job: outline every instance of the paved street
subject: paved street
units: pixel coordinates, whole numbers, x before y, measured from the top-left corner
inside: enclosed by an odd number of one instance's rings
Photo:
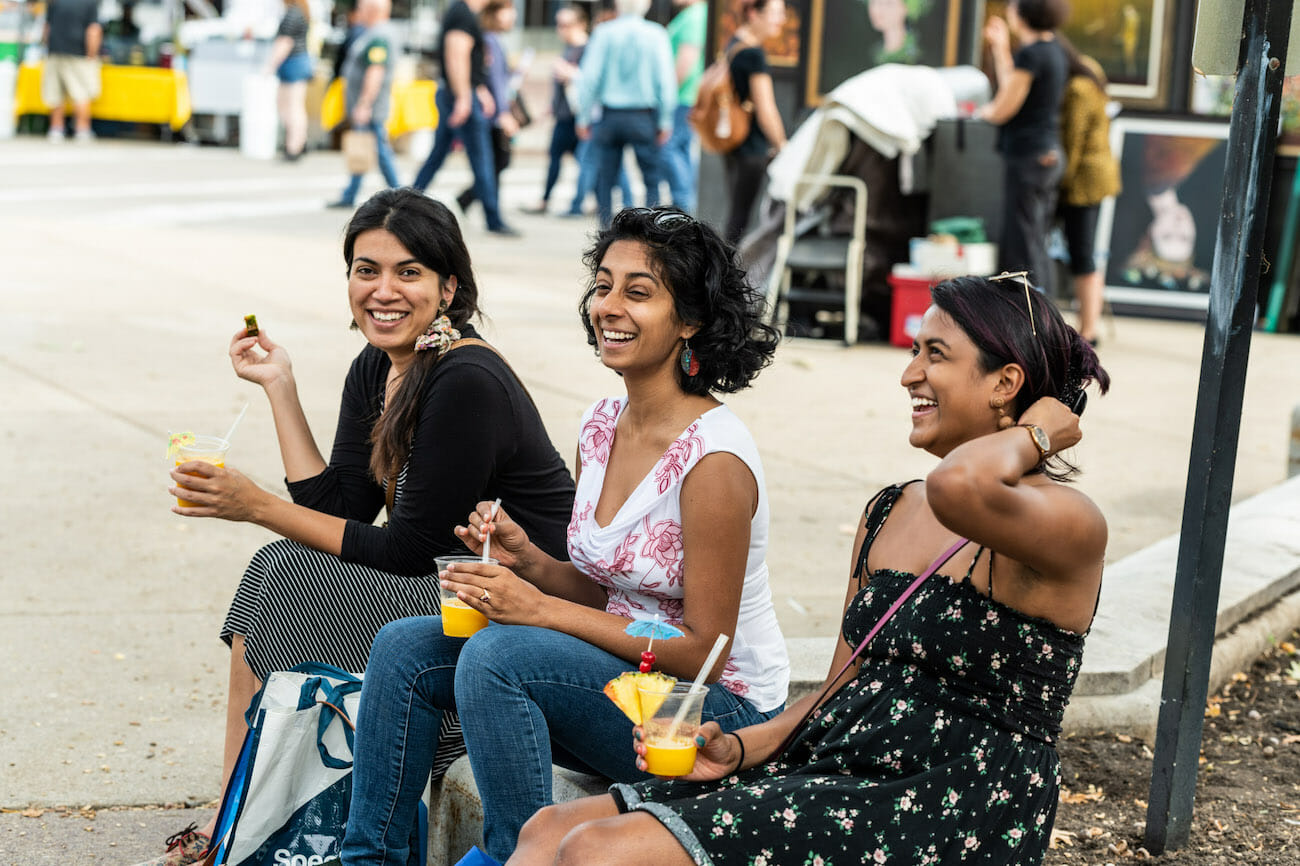
[[[347,214],[322,208],[344,180],[338,154],[314,153],[293,165],[247,161],[235,149],[103,141],[88,146],[49,147],[43,139],[0,141],[0,658],[7,660],[9,690],[0,706],[0,808],[207,803],[217,792],[227,650],[214,636],[248,556],[272,535],[253,526],[184,519],[170,513],[164,454],[166,431],[222,432],[250,400],[228,461],[271,489],[284,491],[270,412],[254,386],[236,379],[225,356],[227,341],[253,311],[268,334],[292,353],[305,411],[327,452],[341,383],[362,339],[349,331],[340,240]],[[907,353],[882,344],[843,349],[839,344],[789,341],[752,389],[727,400],[747,420],[762,451],[773,515],[772,588],[788,636],[832,635],[844,593],[849,541],[860,506],[879,486],[923,474],[934,463],[907,447],[909,404],[898,381]],[[1193,323],[1119,319],[1101,346],[1115,382],[1110,397],[1091,400],[1077,452],[1080,482],[1109,516],[1112,562],[1178,530],[1201,350],[1201,328]],[[543,410],[552,438],[571,457],[578,418],[595,397],[622,391],[587,348],[575,312],[583,275],[579,257],[593,223],[526,216],[517,211],[539,195],[545,157],[524,152],[504,176],[503,206],[523,240],[503,240],[485,233],[480,211],[472,210],[465,223],[487,314],[485,333],[512,361]],[[1255,334],[1234,500],[1268,489],[1284,479],[1291,406],[1300,401],[1294,370],[1300,368],[1300,338]],[[39,820],[0,815],[0,865],[82,862],[43,852]],[[149,842],[137,851],[95,843],[83,859],[130,863],[186,821],[149,824]],[[470,181],[464,157],[455,155],[432,192],[449,199]],[[89,838],[109,832],[109,818],[137,813],[102,813]],[[119,837],[131,838],[135,817],[117,817]],[[570,196],[575,172],[570,164],[556,203]],[[415,162],[402,156],[402,177],[413,175]]]

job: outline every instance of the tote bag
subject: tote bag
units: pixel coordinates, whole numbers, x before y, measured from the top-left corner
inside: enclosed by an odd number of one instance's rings
[[[272,672],[245,714],[249,729],[218,814],[213,850],[206,862],[218,866],[309,866],[339,855],[350,806],[354,716],[359,702],[361,678],[330,665],[307,663],[286,672]],[[418,825],[419,843],[412,850],[412,862],[423,864],[426,857],[427,807],[421,802]]]

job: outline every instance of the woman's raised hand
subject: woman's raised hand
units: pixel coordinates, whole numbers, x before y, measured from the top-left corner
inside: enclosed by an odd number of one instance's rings
[[[1010,37],[1007,22],[999,16],[990,17],[984,29],[984,37],[992,49],[1009,49]]]
[[[741,754],[735,737],[725,735],[716,722],[706,722],[698,729],[696,737],[697,752],[692,772],[680,778],[690,781],[710,781],[719,779],[736,771]],[[638,725],[633,730],[633,748],[636,754],[635,767],[643,772],[647,771],[645,738],[644,728]]]
[[[467,524],[454,527],[454,532],[474,554],[481,554],[484,540],[490,532],[492,539],[490,554],[502,566],[516,570],[527,569],[527,551],[530,543],[527,533],[511,519],[504,508],[498,507],[495,516],[489,521],[494,502],[482,500],[468,518]]]
[[[229,353],[234,370],[240,378],[266,387],[274,382],[292,377],[291,361],[286,350],[269,340],[264,329],[255,337],[248,337],[245,330],[241,328],[233,337],[230,344]]]
[[[1041,428],[1048,436],[1053,454],[1059,453],[1077,444],[1082,438],[1082,434],[1079,417],[1060,401],[1052,397],[1043,397],[1031,405],[1018,419],[1019,424],[1033,424]]]

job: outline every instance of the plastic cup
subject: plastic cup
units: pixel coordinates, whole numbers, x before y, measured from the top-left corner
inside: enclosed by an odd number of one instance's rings
[[[459,599],[454,591],[446,588],[441,588],[442,618],[443,633],[448,636],[468,638],[489,624],[489,620],[480,612]],[[482,563],[486,561],[479,556],[460,555],[456,556],[437,557],[435,561],[439,576],[452,563]],[[495,565],[497,560],[489,557],[486,562]]]
[[[194,461],[201,461],[220,467],[224,467],[226,457],[230,444],[227,440],[216,436],[197,435],[192,443],[179,446],[175,458],[175,466],[179,466],[184,463]],[[201,503],[192,502],[178,497],[177,502],[180,507],[201,507]]]
[[[695,738],[701,723],[702,706],[708,689],[691,692],[691,683],[677,683],[666,693],[661,689],[643,687],[639,689],[643,720],[646,772],[658,776],[680,776],[689,773],[693,768],[697,749]]]

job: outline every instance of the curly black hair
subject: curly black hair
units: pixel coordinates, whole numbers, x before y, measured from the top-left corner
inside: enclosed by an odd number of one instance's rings
[[[688,343],[700,366],[697,375],[689,376],[678,370],[680,387],[689,394],[734,393],[749,386],[759,371],[770,363],[780,339],[779,331],[763,321],[764,296],[750,283],[734,249],[713,228],[674,207],[626,208],[617,214],[609,227],[600,231],[582,258],[591,276],[578,310],[591,347],[599,346],[590,315],[598,268],[610,246],[617,241],[632,241],[643,245],[656,278],[666,285],[673,296],[676,314],[685,323],[699,327]]]

